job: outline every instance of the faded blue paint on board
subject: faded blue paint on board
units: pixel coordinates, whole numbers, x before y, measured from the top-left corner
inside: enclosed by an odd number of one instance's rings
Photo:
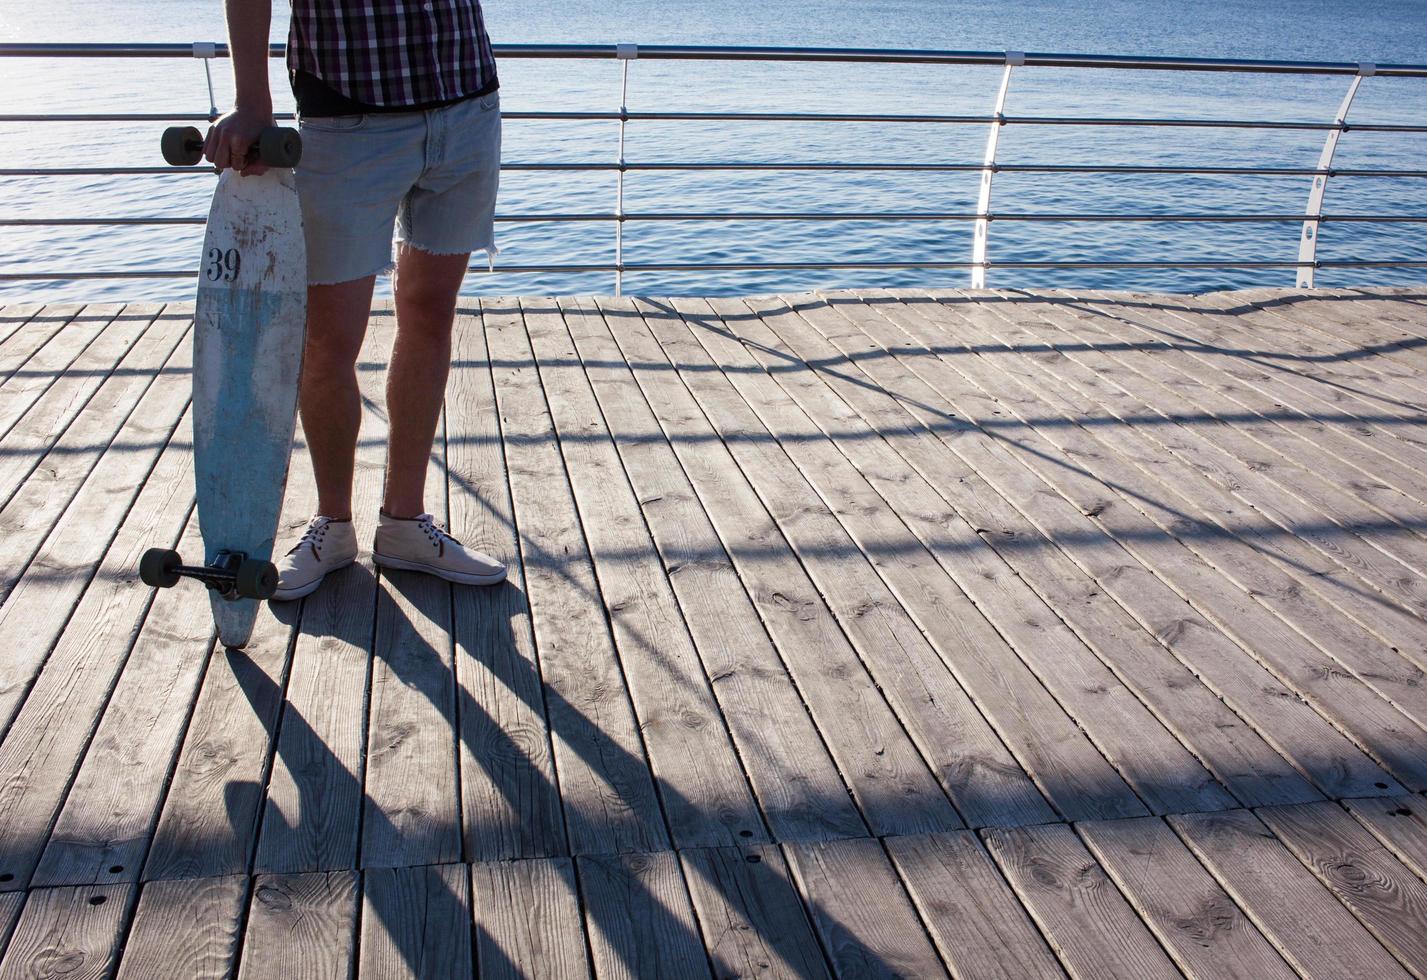
[[[199,288],[196,308],[194,389],[195,463],[199,523],[205,545],[205,560],[211,564],[220,551],[240,551],[255,559],[269,560],[272,556],[294,433],[305,318],[305,295],[206,284]],[[236,646],[246,642],[258,611],[255,599],[225,600],[212,594],[213,613],[224,643]]]

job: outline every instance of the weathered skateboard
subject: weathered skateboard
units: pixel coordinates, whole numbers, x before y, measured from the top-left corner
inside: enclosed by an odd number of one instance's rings
[[[207,585],[219,638],[226,647],[240,648],[249,641],[260,601],[271,597],[277,586],[277,570],[271,562],[293,440],[306,313],[306,255],[299,207],[292,170],[300,155],[300,140],[294,130],[272,128],[264,132],[256,147],[257,158],[274,169],[246,178],[230,168],[220,174],[207,221],[195,308],[193,391],[194,458],[198,519],[205,552],[203,565],[186,565],[178,552],[160,548],[147,550],[140,563],[140,579],[152,587],[171,587],[187,576]],[[194,165],[201,159],[202,137],[196,128],[167,129],[161,142],[165,159],[172,165]]]

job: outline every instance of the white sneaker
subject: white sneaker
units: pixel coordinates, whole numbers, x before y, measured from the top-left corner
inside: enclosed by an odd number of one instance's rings
[[[464,584],[486,585],[499,583],[506,578],[506,566],[492,557],[464,546],[450,535],[427,513],[411,519],[394,518],[383,511],[379,516],[373,551],[373,560],[378,566],[428,573],[449,581]]]
[[[301,538],[278,563],[279,585],[271,599],[279,601],[294,600],[309,595],[318,588],[326,574],[351,564],[356,559],[358,548],[355,530],[350,519],[339,520],[318,516],[313,518]]]

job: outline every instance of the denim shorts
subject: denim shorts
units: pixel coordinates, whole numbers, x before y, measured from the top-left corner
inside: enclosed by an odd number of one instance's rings
[[[408,112],[305,118],[298,123],[304,146],[296,177],[306,237],[309,284],[341,283],[388,271],[392,266],[393,228],[398,241],[432,254],[495,253],[493,218],[499,180],[501,121],[498,92],[435,109]]]

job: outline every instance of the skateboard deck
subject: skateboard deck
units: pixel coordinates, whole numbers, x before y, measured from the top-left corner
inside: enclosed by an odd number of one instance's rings
[[[306,254],[293,171],[274,168],[261,175],[245,177],[230,169],[220,174],[207,221],[195,308],[193,393],[194,455],[198,520],[208,566],[216,565],[224,552],[267,563],[271,558],[285,489],[294,431],[306,316]],[[259,599],[229,596],[210,588],[210,601],[220,640],[228,647],[243,647],[252,633]]]

